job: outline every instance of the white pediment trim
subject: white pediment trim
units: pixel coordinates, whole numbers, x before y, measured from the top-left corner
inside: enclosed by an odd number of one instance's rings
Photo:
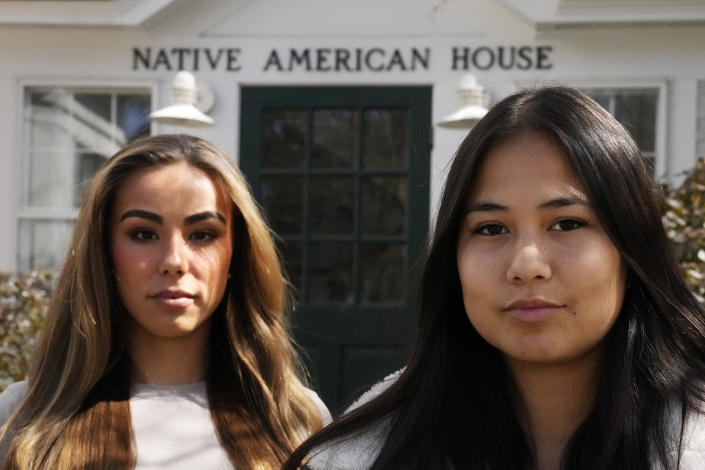
[[[507,6],[518,13],[539,28],[562,26],[596,24],[607,24],[651,23],[655,24],[674,23],[700,23],[705,22],[705,0],[500,0]]]
[[[174,2],[176,0],[114,0],[92,1],[0,1],[0,24],[31,25],[76,26],[140,26],[148,20]]]

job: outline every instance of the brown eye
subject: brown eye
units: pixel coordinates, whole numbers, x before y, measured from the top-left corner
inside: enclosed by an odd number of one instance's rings
[[[550,229],[557,231],[572,231],[577,229],[586,225],[586,221],[578,219],[563,219],[554,224]]]
[[[503,225],[494,223],[487,223],[489,224],[484,224],[478,227],[474,231],[474,233],[485,236],[494,236],[504,234],[509,232]]]
[[[190,237],[190,239],[197,241],[201,241],[202,242],[214,240],[216,237],[214,234],[208,231],[195,231]]]
[[[129,235],[131,239],[139,241],[148,241],[157,240],[158,238],[155,232],[151,230],[143,229],[132,231]]]

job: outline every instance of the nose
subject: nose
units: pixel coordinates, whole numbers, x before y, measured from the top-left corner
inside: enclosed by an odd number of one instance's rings
[[[551,267],[544,250],[535,242],[518,243],[513,251],[511,260],[506,273],[507,281],[514,283],[523,283],[538,280],[546,280],[550,279],[552,274]]]
[[[173,274],[182,275],[185,271],[185,252],[184,254],[185,243],[180,236],[174,236],[166,241],[160,263],[159,268],[159,272],[164,275]]]

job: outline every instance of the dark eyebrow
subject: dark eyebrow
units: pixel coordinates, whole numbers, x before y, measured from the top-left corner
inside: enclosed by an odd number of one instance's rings
[[[538,207],[543,208],[557,208],[575,205],[582,205],[592,207],[588,200],[580,196],[574,195],[552,199],[543,203]]]
[[[564,196],[549,200],[540,204],[539,208],[543,209],[550,208],[557,208],[575,205],[582,205],[590,207],[592,206],[585,198],[578,196]],[[507,207],[497,203],[483,201],[479,201],[467,206],[465,213],[466,215],[472,212],[487,212],[508,211]]]
[[[136,217],[145,219],[159,224],[163,224],[163,218],[160,216],[154,213],[142,210],[137,209],[133,209],[125,212],[121,217],[120,222],[130,217]]]
[[[508,209],[507,207],[496,203],[480,201],[469,205],[466,209],[466,215],[472,212],[486,212],[507,211]]]
[[[121,216],[120,221],[130,217],[139,217],[159,224],[163,224],[163,219],[160,215],[147,211],[137,209],[133,209],[126,212]],[[188,216],[184,220],[184,224],[188,225],[212,218],[219,220],[224,224],[226,223],[224,216],[219,213],[212,211],[203,212]]]
[[[184,220],[184,224],[187,225],[193,224],[201,221],[209,219],[214,218],[218,220],[224,224],[226,223],[225,217],[218,212],[210,211],[203,212],[188,216]]]

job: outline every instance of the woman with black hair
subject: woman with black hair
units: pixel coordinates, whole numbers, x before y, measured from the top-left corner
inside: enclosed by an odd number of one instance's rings
[[[684,284],[670,252],[661,220],[659,194],[643,157],[625,129],[596,103],[573,88],[551,87],[514,94],[497,104],[467,136],[455,156],[446,183],[419,291],[420,324],[417,344],[407,367],[374,387],[341,418],[305,442],[283,466],[287,470],[304,466],[313,469],[627,469],[705,469],[705,315]]]

